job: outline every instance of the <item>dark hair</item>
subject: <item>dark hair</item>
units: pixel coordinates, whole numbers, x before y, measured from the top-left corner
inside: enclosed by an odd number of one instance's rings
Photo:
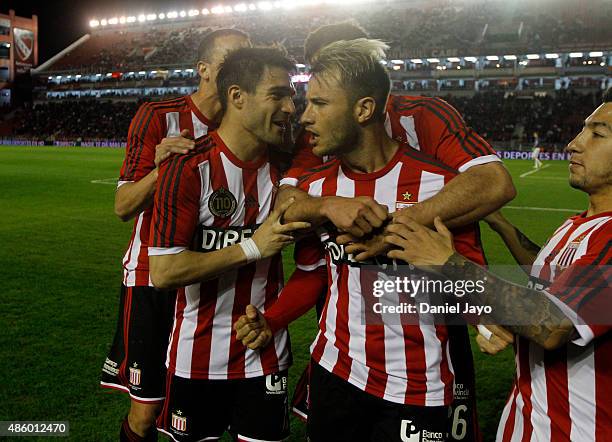
[[[245,32],[238,29],[230,28],[221,28],[208,33],[202,39],[199,44],[196,62],[202,61],[206,62],[210,62],[211,54],[215,48],[216,42],[219,38],[230,36],[238,36],[243,37],[248,40],[250,39],[249,35]]]
[[[345,21],[339,23],[322,26],[311,32],[306,38],[304,46],[304,53],[305,61],[310,64],[315,54],[323,47],[331,43],[342,40],[351,40],[359,38],[369,38],[366,31],[354,21]]]
[[[287,58],[286,53],[278,48],[241,48],[229,53],[221,65],[217,75],[216,84],[222,108],[224,114],[227,109],[227,92],[232,85],[237,85],[244,91],[251,93],[255,92],[256,88],[260,81],[264,73],[266,68],[276,67],[284,69],[290,72],[295,69],[295,65],[291,60]]]
[[[603,94],[602,100],[604,104],[605,103],[612,102],[612,86],[610,86]]]

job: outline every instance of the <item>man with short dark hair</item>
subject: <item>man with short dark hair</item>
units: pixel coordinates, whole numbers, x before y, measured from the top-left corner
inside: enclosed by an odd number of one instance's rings
[[[283,283],[281,249],[293,241],[293,232],[310,226],[300,222],[281,224],[280,219],[292,200],[272,211],[279,171],[268,159],[268,148],[281,143],[295,109],[291,98],[294,92],[289,78],[294,66],[277,48],[241,48],[229,54],[221,66],[216,81],[223,117],[218,130],[201,139],[189,155],[177,156],[162,166],[155,200],[149,250],[152,282],[159,288],[178,288],[176,313],[168,353],[167,397],[157,427],[176,441],[218,440],[227,429],[239,441],[279,441],[288,436],[287,371],[291,361],[287,329],[278,330],[273,339],[275,343],[262,350],[245,349],[232,332],[232,324],[250,303],[265,311],[276,300]]]
[[[570,186],[589,194],[589,205],[585,212],[571,217],[560,226],[541,249],[500,215],[489,217],[488,222],[499,233],[519,264],[530,267],[530,284],[525,287],[508,282],[454,252],[451,234],[439,219],[435,223],[437,232],[400,217],[389,229],[388,242],[399,248],[387,254],[418,266],[435,266],[449,280],[484,281],[484,292],[473,295],[469,301],[472,305],[489,306],[493,310],[490,318],[516,334],[516,376],[512,391],[502,414],[496,441],[608,441],[612,425],[612,364],[612,325],[610,314],[612,307],[612,95],[610,88],[604,95],[604,101],[585,121],[584,128],[568,145]]]
[[[155,290],[150,281],[149,270],[148,247],[152,202],[158,177],[158,166],[172,154],[183,154],[194,148],[194,139],[200,139],[217,126],[221,115],[215,80],[220,63],[228,51],[250,45],[247,35],[236,29],[220,29],[207,35],[200,46],[197,68],[200,79],[198,90],[192,95],[164,101],[143,104],[133,119],[129,129],[125,159],[120,174],[115,200],[115,212],[124,222],[135,218],[132,236],[123,261],[124,270],[116,331],[112,345],[102,369],[101,386],[130,393],[131,402],[129,414],[123,421],[120,434],[120,441],[158,440],[154,424],[165,396],[165,358],[174,309],[174,291]]]

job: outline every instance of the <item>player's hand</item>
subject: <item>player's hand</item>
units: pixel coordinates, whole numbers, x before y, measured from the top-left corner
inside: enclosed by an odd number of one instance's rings
[[[310,228],[311,224],[307,222],[293,222],[282,224],[281,220],[284,213],[293,203],[296,200],[292,197],[271,212],[265,221],[255,232],[252,238],[256,244],[261,254],[262,258],[268,258],[278,253],[286,246],[294,242],[295,240],[293,233],[297,231],[301,231]]]
[[[341,231],[347,232],[354,236],[359,238],[370,233],[376,228],[380,228],[387,219],[388,215],[388,211],[387,207],[376,202],[373,198],[364,196],[353,198],[335,197],[325,197],[321,211],[323,215]]]
[[[340,235],[336,238],[337,243],[345,246],[345,251],[348,253],[353,254],[355,260],[362,261],[381,255],[385,255],[393,247],[384,241],[385,232],[376,234],[366,239],[364,238],[359,239],[348,233]]]
[[[245,315],[243,315],[235,322],[233,327],[236,332],[236,339],[242,342],[242,344],[252,350],[265,347],[271,341],[273,334],[265,318],[255,306],[249,304],[246,308]]]
[[[475,338],[481,352],[494,355],[503,350],[514,341],[513,334],[501,326],[495,325],[478,325],[479,333]]]
[[[442,222],[439,217],[434,218],[435,231],[428,228],[407,217],[396,217],[394,223],[389,225],[386,229],[388,233],[385,237],[385,242],[399,248],[396,250],[392,250],[387,253],[387,257],[403,260],[419,267],[440,266],[444,265],[450,256],[454,254],[453,238],[451,233]]]
[[[189,130],[185,129],[181,131],[180,136],[163,138],[160,143],[156,146],[154,162],[157,167],[173,154],[186,154],[195,147],[195,143],[190,134]]]

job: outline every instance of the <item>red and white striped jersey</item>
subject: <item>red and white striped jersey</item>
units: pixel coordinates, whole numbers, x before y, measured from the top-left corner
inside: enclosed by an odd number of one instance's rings
[[[155,167],[155,149],[164,137],[178,136],[182,130],[188,129],[195,139],[201,138],[216,127],[197,109],[189,95],[175,99],[157,102],[143,103],[132,121],[129,129],[126,150],[126,156],[120,172],[118,187],[126,183],[138,181],[150,173]],[[148,257],[147,251],[152,207],[148,207],[135,218],[132,234],[128,247],[123,259],[124,275],[124,286],[152,286],[149,276]]]
[[[452,168],[462,172],[473,166],[500,160],[493,148],[466,124],[458,111],[445,101],[436,97],[391,95],[388,100],[385,126],[389,136],[433,157],[438,161]],[[309,169],[319,166],[326,160],[315,156],[309,143],[309,134],[304,131],[297,141],[295,157],[289,170],[281,181],[281,184],[296,185],[299,178]]]
[[[433,325],[420,319],[418,325],[392,324],[365,320],[362,302],[368,289],[363,280],[369,278],[358,263],[335,242],[336,233],[327,230],[319,239],[325,244],[328,273],[328,291],[325,305],[319,325],[319,332],[311,348],[312,358],[324,368],[366,392],[388,401],[423,406],[440,406],[449,404],[453,397],[453,372],[448,353],[448,333],[445,325]],[[368,196],[387,206],[390,212],[427,199],[439,192],[447,182],[455,176],[457,172],[402,143],[393,158],[384,168],[374,173],[365,174],[353,172],[338,160],[331,160],[300,182],[299,187],[313,196],[326,196],[335,195],[345,197]],[[484,263],[476,224],[455,231],[458,252],[477,262]],[[318,259],[302,250],[298,267],[304,270],[316,266]]]
[[[264,157],[259,161],[246,163],[240,160],[228,149],[217,133],[213,132],[198,142],[194,153],[175,157],[161,167],[153,213],[149,252],[149,256],[175,254],[187,249],[204,253],[222,249],[251,236],[256,228],[265,220],[271,210],[279,175],[276,168]],[[247,304],[253,304],[262,312],[274,303],[283,284],[282,263],[280,254],[271,258],[255,262],[225,273],[216,279],[190,285],[179,290],[167,361],[168,369],[180,377],[203,379],[240,379],[265,375],[285,369],[291,362],[290,349],[287,330],[283,329],[275,334],[274,343],[261,350],[254,351],[246,348],[236,338],[232,325],[245,311]]]
[[[554,234],[540,252],[532,268],[530,283],[532,287],[545,291],[573,322],[578,335],[577,339],[554,351],[548,351],[524,338],[518,337],[515,344],[516,376],[513,389],[502,414],[497,435],[498,441],[611,441],[612,417],[612,341],[610,322],[597,317],[597,310],[609,318],[612,296],[610,263],[612,265],[612,211],[597,215],[588,217],[583,214],[569,218]]]

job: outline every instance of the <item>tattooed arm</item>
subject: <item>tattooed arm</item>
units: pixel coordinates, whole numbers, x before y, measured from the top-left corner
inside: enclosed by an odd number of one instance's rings
[[[432,270],[432,266],[446,277],[453,280],[485,281],[483,293],[474,292],[469,299],[471,304],[492,307],[491,317],[498,323],[515,333],[539,344],[548,350],[560,347],[571,339],[575,331],[572,322],[556,305],[545,292],[529,289],[501,279],[480,266],[468,260],[455,252],[452,240],[452,234],[437,217],[434,222],[437,232],[409,220],[403,223],[393,224],[388,227],[390,233],[384,240],[400,249],[389,251],[387,256],[405,261],[422,268]]]
[[[522,266],[523,270],[527,271],[527,266],[531,266],[535,260],[541,248],[541,247],[535,244],[516,227],[512,224],[502,215],[500,211],[496,211],[485,218],[484,219],[491,228],[493,230],[499,234],[518,264]]]
[[[551,350],[557,348],[571,340],[575,331],[572,322],[555,304],[545,292],[535,290],[506,281],[496,276],[482,267],[468,260],[455,252],[448,259],[440,271],[449,279],[456,280],[486,281],[484,290],[481,294],[476,293],[470,298],[470,302],[492,307],[492,317],[506,328],[517,334],[537,343],[547,350]]]

